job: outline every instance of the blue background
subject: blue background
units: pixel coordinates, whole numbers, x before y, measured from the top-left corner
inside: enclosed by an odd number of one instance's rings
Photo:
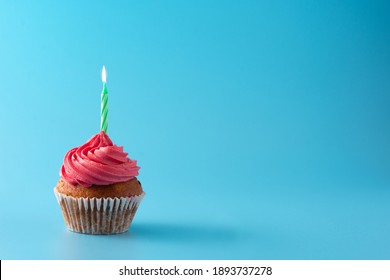
[[[0,118],[1,122],[0,199],[0,259],[390,259],[390,22],[388,1],[64,1],[4,1],[0,1]],[[114,236],[93,236],[71,233],[66,230],[53,191],[64,155],[71,148],[82,144],[99,131],[100,117],[101,66],[107,66],[109,98],[109,134],[114,143],[124,146],[130,157],[137,159],[141,168],[139,177],[147,194],[128,233]]]

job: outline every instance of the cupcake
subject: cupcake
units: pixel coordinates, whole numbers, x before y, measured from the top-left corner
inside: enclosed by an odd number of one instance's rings
[[[65,155],[63,164],[60,170],[60,178],[54,190],[56,196],[61,209],[66,226],[70,231],[89,234],[114,234],[124,232],[128,230],[140,203],[145,194],[137,177],[139,168],[135,159],[130,159],[124,151],[123,147],[115,145],[104,131],[100,131],[83,145],[72,149]]]

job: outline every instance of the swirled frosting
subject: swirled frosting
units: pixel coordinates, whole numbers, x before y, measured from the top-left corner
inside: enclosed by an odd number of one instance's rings
[[[137,162],[127,157],[127,153],[123,151],[123,147],[114,145],[110,138],[102,130],[80,147],[71,149],[64,157],[64,162],[60,170],[60,176],[72,185],[81,185],[86,187],[90,187],[93,185],[107,185],[115,183],[128,181],[138,175],[138,170],[141,168],[137,166]]]

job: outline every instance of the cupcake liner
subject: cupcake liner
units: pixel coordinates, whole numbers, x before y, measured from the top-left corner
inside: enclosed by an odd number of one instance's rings
[[[141,195],[129,197],[111,198],[76,198],[59,193],[55,188],[54,193],[61,208],[66,226],[70,230],[76,232],[90,234],[114,234],[126,232],[129,228],[140,203],[145,195],[144,191]]]

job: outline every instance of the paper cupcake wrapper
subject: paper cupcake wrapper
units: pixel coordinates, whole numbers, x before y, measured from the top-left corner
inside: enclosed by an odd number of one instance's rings
[[[59,193],[55,188],[54,193],[61,208],[66,226],[70,230],[76,232],[90,234],[115,234],[124,232],[128,230],[140,203],[145,195],[144,191],[141,195],[129,197],[113,198],[76,198]]]

